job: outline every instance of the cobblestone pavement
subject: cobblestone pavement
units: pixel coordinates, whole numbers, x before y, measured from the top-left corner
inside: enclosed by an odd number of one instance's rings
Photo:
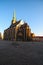
[[[4,41],[0,40],[0,65],[43,65],[43,42],[20,42],[8,41]]]

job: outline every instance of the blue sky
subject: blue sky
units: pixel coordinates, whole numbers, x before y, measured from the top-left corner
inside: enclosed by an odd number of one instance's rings
[[[0,32],[2,32],[3,33],[5,29],[9,27],[10,26],[13,15],[14,9],[16,12],[16,16],[17,20],[23,19],[23,20],[27,22],[31,29],[31,32],[33,32],[37,35],[43,35],[43,0],[0,0]]]

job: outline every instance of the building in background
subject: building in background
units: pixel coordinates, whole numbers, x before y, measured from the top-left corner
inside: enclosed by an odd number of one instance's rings
[[[13,19],[12,19],[10,27],[5,30],[4,31],[4,40],[9,40],[22,41],[28,41],[32,40],[32,35],[31,30],[28,24],[26,23],[22,20],[17,21],[16,19],[16,15],[13,14]]]

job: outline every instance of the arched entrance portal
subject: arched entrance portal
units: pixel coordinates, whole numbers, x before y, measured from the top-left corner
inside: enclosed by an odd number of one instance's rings
[[[24,39],[23,40],[24,36],[23,38],[23,34],[24,33],[21,32],[17,33],[17,41],[23,41]]]

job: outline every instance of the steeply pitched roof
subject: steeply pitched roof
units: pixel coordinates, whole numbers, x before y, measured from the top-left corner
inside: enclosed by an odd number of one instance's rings
[[[21,20],[17,21],[16,22],[16,23],[10,25],[10,28],[14,27],[18,24],[19,24]]]

